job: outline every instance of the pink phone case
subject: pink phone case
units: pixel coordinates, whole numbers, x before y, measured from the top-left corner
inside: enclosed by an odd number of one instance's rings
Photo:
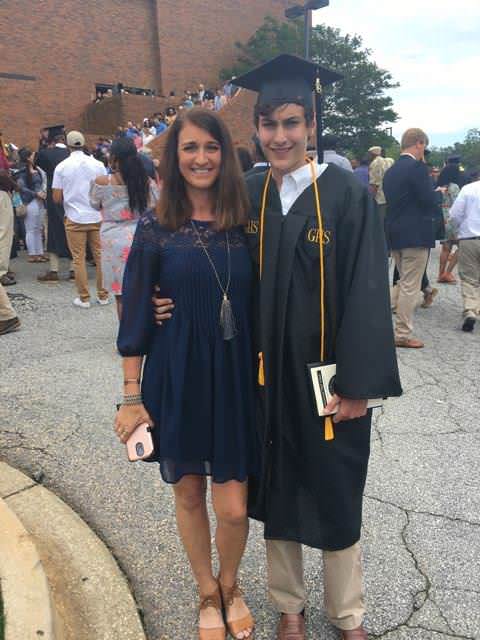
[[[135,461],[147,459],[151,456],[154,450],[153,439],[151,434],[152,428],[148,423],[140,424],[131,435],[126,442],[127,454],[129,461]]]

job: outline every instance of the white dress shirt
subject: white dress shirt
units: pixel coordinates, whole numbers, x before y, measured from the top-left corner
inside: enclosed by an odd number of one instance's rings
[[[476,181],[463,187],[452,206],[449,213],[451,219],[458,229],[458,239],[476,238],[480,238],[480,181]]]
[[[106,167],[102,163],[91,156],[87,156],[83,151],[73,151],[70,156],[57,165],[55,169],[52,184],[52,189],[61,189],[63,193],[63,203],[66,217],[73,222],[81,224],[89,224],[101,222],[101,214],[91,206],[89,196],[91,182],[99,175],[107,175]]]
[[[341,168],[346,170],[350,172],[354,172],[353,171],[350,161],[346,157],[341,155],[337,153],[333,150],[324,150],[324,159],[323,157],[325,163],[331,163],[335,164]]]
[[[312,175],[310,163],[307,163],[298,169],[290,173],[283,176],[282,183],[279,193],[282,206],[282,210],[283,216],[287,214],[294,203],[298,198],[312,183]],[[319,165],[315,161],[313,165],[317,179],[325,170],[329,166],[325,163]]]

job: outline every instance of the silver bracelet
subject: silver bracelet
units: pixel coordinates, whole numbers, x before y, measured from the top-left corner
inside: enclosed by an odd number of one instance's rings
[[[135,394],[133,395],[124,395],[121,404],[126,406],[142,404],[143,401],[142,394]]]

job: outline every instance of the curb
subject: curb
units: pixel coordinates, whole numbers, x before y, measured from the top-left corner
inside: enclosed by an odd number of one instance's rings
[[[3,499],[0,499],[0,579],[6,624],[5,640],[17,640],[21,638],[34,638],[41,637],[45,640],[54,640],[54,616],[48,580],[35,544],[32,537],[25,529],[21,522]]]
[[[53,493],[5,463],[0,462],[0,576],[6,616],[6,640],[16,640],[41,637],[45,640],[146,640],[135,602],[125,578],[107,547],[75,512]],[[5,525],[16,522],[17,534]],[[12,574],[12,564],[25,568]],[[32,589],[35,580],[35,598],[25,588]],[[20,558],[22,564],[16,565],[15,557]]]

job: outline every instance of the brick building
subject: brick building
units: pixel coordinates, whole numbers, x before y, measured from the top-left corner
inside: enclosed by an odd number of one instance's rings
[[[199,82],[215,87],[218,83],[220,69],[232,63],[235,58],[235,42],[247,40],[260,25],[266,15],[281,17],[290,0],[90,0],[39,0],[33,4],[27,0],[4,0],[0,5],[0,127],[5,139],[20,145],[37,142],[39,128],[63,122],[69,128],[82,126],[86,109],[94,97],[97,85],[112,86],[120,82],[126,87],[135,87],[167,96],[172,90],[181,95],[185,89],[197,87]]]

